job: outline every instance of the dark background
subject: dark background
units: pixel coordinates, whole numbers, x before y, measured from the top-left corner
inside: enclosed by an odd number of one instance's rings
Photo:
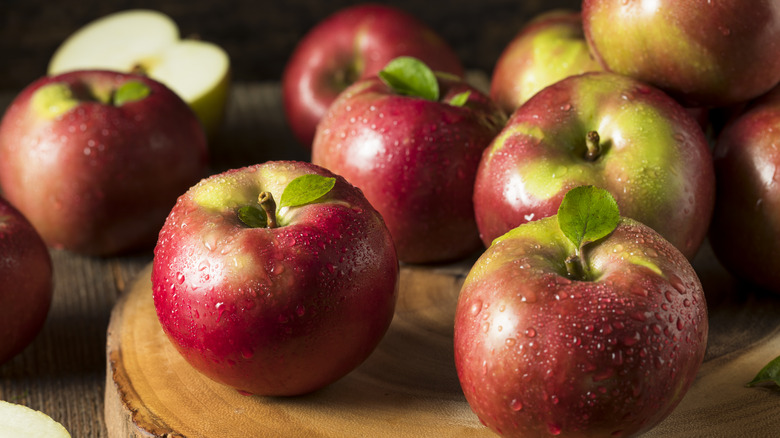
[[[45,73],[49,59],[62,41],[82,26],[95,19],[115,11],[133,8],[157,9],[171,16],[179,25],[182,35],[198,34],[201,38],[221,45],[230,54],[234,81],[243,82],[262,81],[278,81],[285,64],[297,41],[314,25],[328,15],[344,7],[364,2],[341,0],[207,0],[178,1],[110,0],[94,1],[0,0],[0,91],[18,91]],[[524,23],[542,11],[557,8],[579,9],[581,1],[577,0],[455,0],[444,2],[417,0],[375,1],[396,6],[418,17],[446,39],[453,46],[467,68],[489,72],[503,49]]]

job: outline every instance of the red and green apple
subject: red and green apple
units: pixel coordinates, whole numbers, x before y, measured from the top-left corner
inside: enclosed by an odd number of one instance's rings
[[[482,248],[475,220],[472,197],[475,174],[483,151],[501,128],[506,119],[505,115],[487,96],[457,77],[434,72],[415,58],[401,57],[390,62],[380,75],[358,81],[344,91],[332,105],[318,127],[312,149],[312,162],[341,175],[359,188],[384,218],[395,242],[400,261],[411,263],[425,263],[449,261],[466,256]]]
[[[556,215],[526,223],[498,238],[475,263],[464,281],[456,307],[454,331],[455,364],[462,389],[472,409],[486,426],[505,437],[551,436],[633,436],[651,429],[673,411],[694,381],[704,357],[708,334],[707,306],[699,278],[686,257],[658,233],[639,222],[620,216],[614,199],[604,190],[591,187],[575,187],[564,199]]]
[[[592,56],[584,36],[581,16],[578,11],[557,9],[542,13],[531,20],[520,30],[503,50],[493,70],[490,87],[490,96],[507,114],[511,114],[514,110],[543,88],[567,77],[591,71],[601,70],[600,65]]]
[[[780,81],[780,4],[775,0],[755,0],[748,3],[740,0],[583,0],[582,5],[583,24],[586,38],[593,53],[605,69],[653,84],[689,106],[724,106],[741,103],[767,92]]]
[[[8,200],[26,216],[49,246],[92,255],[110,255],[154,247],[159,229],[178,196],[207,174],[208,160],[206,138],[196,116],[181,98],[162,84],[144,76],[105,71],[76,71],[60,75],[44,77],[27,86],[12,102],[0,123],[0,187]]]
[[[0,337],[3,341],[0,345],[0,364],[4,363],[18,354],[32,342],[42,329],[51,305],[53,290],[53,270],[51,258],[47,248],[40,236],[29,221],[15,208],[4,199],[0,198],[0,271],[0,276],[3,280],[0,286]]]
[[[433,69],[461,76],[464,72],[461,61],[450,45],[428,25],[407,12],[392,6],[375,4],[359,4],[342,9],[327,17],[307,32],[298,43],[287,62],[282,78],[282,92],[283,104],[287,120],[295,136],[303,146],[310,150],[317,125],[331,104],[341,92],[355,81],[376,75],[391,60],[400,56],[410,56],[422,60]]]
[[[607,189],[615,196],[623,214],[653,228],[690,258],[694,257],[706,235],[714,204],[715,180],[711,153],[702,128],[682,106],[660,90],[628,77],[606,72],[591,72],[565,79],[543,89],[513,113],[503,130],[485,151],[476,176],[474,192],[474,205],[477,222],[483,242],[487,246],[495,239],[518,225],[555,214],[565,193],[571,188],[582,185],[594,185]]]
[[[154,303],[163,331],[188,363],[209,378],[246,393],[268,396],[287,396],[308,393],[329,385],[352,371],[370,355],[388,328],[393,317],[398,289],[399,266],[392,239],[381,217],[358,189],[339,176],[310,163],[273,161],[216,174],[200,181],[180,197],[163,226],[155,250],[151,277]]]
[[[768,290],[780,293],[780,273],[777,268],[777,261],[780,257],[780,192],[780,150],[780,87],[753,102],[739,115],[726,124],[715,145],[714,154],[717,188],[717,194],[709,237],[715,255],[728,271],[740,278]]]

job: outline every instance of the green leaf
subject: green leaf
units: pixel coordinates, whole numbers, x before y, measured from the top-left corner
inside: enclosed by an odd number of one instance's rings
[[[151,90],[147,85],[142,82],[136,80],[132,80],[124,83],[117,89],[114,95],[114,106],[123,106],[125,103],[137,101],[142,99],[149,95]]]
[[[403,95],[418,97],[433,101],[438,101],[440,92],[437,78],[432,70],[423,62],[415,58],[406,56],[402,56],[394,59],[387,64],[383,70],[378,73],[379,78],[397,93]]]
[[[251,228],[263,228],[267,227],[267,216],[265,211],[255,206],[244,206],[238,209],[238,217],[244,224]]]
[[[312,203],[326,194],[335,186],[336,179],[332,177],[326,177],[315,174],[307,174],[299,177],[290,182],[285,188],[282,194],[279,207],[296,207]]]
[[[773,382],[780,387],[780,355],[778,357],[769,362],[765,367],[760,370],[753,380],[746,384],[747,387],[753,387],[760,384]]]
[[[557,217],[560,228],[564,234],[569,239],[579,248],[587,243],[595,241],[607,236],[616,228],[620,219],[619,209],[615,200],[607,190],[593,186],[579,186],[567,192],[559,208]]]
[[[449,104],[452,106],[458,107],[462,107],[468,100],[472,91],[468,90],[466,91],[458,94],[454,96],[450,99]]]

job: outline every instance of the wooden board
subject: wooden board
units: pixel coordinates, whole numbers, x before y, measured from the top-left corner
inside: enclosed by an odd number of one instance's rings
[[[372,356],[361,367],[326,389],[307,396],[288,398],[267,398],[243,395],[201,376],[180,357],[167,340],[156,319],[151,297],[150,270],[147,266],[113,311],[108,332],[105,417],[110,437],[268,437],[287,436],[330,437],[494,437],[471,412],[461,392],[452,360],[452,322],[457,295],[469,265],[462,264],[435,268],[403,267],[397,314],[387,334]],[[673,414],[645,436],[650,437],[739,437],[780,436],[780,392],[765,388],[744,388],[744,384],[767,362],[780,353],[780,303],[773,297],[746,291],[724,272],[706,247],[694,263],[707,291],[711,328],[708,352],[696,382]]]

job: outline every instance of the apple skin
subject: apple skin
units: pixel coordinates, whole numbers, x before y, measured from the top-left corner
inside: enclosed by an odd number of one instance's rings
[[[591,71],[602,70],[599,63],[592,57],[583,33],[581,14],[577,11],[559,9],[545,12],[535,17],[520,30],[505,48],[499,57],[492,74],[490,92],[490,96],[508,115],[537,92],[549,85],[567,77]]]
[[[591,72],[565,79],[540,91],[513,114],[502,131],[485,151],[476,176],[474,192],[474,208],[481,237],[485,245],[520,224],[555,214],[566,192],[577,185],[594,185],[606,189],[615,197],[623,216],[631,217],[653,228],[670,241],[690,259],[694,257],[706,235],[714,204],[715,182],[711,152],[702,129],[686,109],[660,90],[629,78],[608,72]],[[595,162],[585,158],[587,132],[593,130],[599,133],[602,150]]]
[[[376,76],[359,81],[346,89],[332,105],[318,127],[312,148],[312,162],[343,176],[362,190],[367,198],[383,217],[393,237],[400,261],[408,263],[430,263],[450,261],[464,257],[482,248],[475,220],[472,197],[475,175],[483,151],[505,123],[507,117],[486,95],[459,79],[439,75],[440,100],[434,101],[397,94]],[[453,96],[470,91],[467,103],[460,108],[447,103]]]
[[[780,293],[780,275],[777,271],[777,261],[780,256],[780,189],[777,183],[777,170],[780,166],[780,152],[776,147],[780,142],[780,86],[749,105],[744,111],[725,126],[716,143],[714,153],[717,187],[717,195],[709,236],[714,253],[726,269],[738,277],[775,293]]]
[[[139,250],[151,250],[156,241],[158,232],[177,197],[209,172],[205,135],[194,113],[177,95],[160,83],[146,77],[107,71],[76,71],[39,79],[28,86],[16,97],[6,112],[0,125],[0,187],[9,201],[29,219],[49,246],[89,255],[105,256]],[[131,80],[145,84],[151,91],[146,98],[117,106],[92,100],[77,100],[93,90],[105,94]],[[70,109],[58,115],[50,114],[36,105],[36,92],[52,84],[60,84],[73,91],[76,100]]]
[[[374,4],[361,4],[342,9],[327,17],[306,33],[296,46],[288,60],[282,75],[282,100],[286,117],[294,135],[305,148],[310,149],[315,134],[316,126],[338,94],[355,81],[376,75],[389,62],[399,56],[410,56],[424,61],[432,70],[446,72],[463,77],[464,71],[461,61],[450,45],[439,35],[427,25],[404,11],[391,6]]]
[[[392,240],[382,219],[358,190],[341,177],[307,162],[268,162],[240,169],[233,169],[203,180],[180,197],[162,229],[154,255],[152,278],[154,302],[163,330],[183,357],[197,370],[212,379],[247,393],[269,396],[289,396],[315,391],[343,377],[366,359],[384,335],[392,319],[398,291],[399,268]],[[236,209],[256,201],[260,191],[270,191],[278,201],[288,181],[306,173],[338,178],[334,188],[315,203],[280,211],[282,226],[271,228],[248,228],[237,218]]]
[[[725,106],[735,104],[757,97],[774,87],[780,80],[780,3],[774,0],[753,0],[748,8],[742,0],[703,1],[685,0],[584,0],[582,4],[583,24],[587,40],[594,55],[607,70],[630,76],[655,85],[690,106]]]
[[[0,290],[0,337],[4,340],[0,345],[0,364],[3,364],[18,354],[31,343],[41,330],[48,314],[53,295],[53,270],[51,258],[47,248],[40,236],[30,223],[20,212],[4,199],[0,198],[0,268],[0,276],[3,280]]]
[[[555,216],[524,224],[499,239],[478,259],[465,280],[456,307],[454,331],[455,362],[462,389],[472,409],[486,426],[506,437],[565,436],[569,437],[630,436],[649,430],[672,412],[693,382],[704,357],[708,333],[707,308],[700,281],[684,254],[647,226],[624,217],[611,235],[586,247],[588,263],[595,273],[595,281],[569,279],[563,262],[575,247],[561,232]]]

